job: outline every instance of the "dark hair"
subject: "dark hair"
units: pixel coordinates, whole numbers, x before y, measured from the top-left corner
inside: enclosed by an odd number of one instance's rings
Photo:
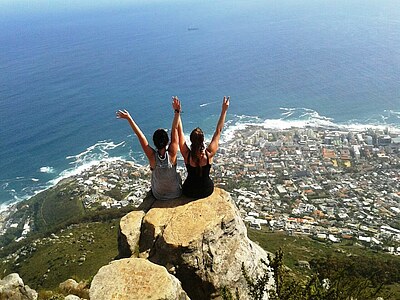
[[[158,129],[154,132],[153,137],[153,142],[157,149],[162,149],[168,145],[169,139],[167,132],[163,129]]]
[[[198,152],[204,150],[204,134],[202,130],[198,127],[191,132],[190,137],[191,144],[190,153],[192,158],[196,165],[197,166],[199,167],[199,161]]]

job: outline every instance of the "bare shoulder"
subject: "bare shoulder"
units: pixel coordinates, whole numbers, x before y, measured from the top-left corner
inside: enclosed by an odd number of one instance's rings
[[[206,154],[208,158],[210,163],[212,162],[212,160],[216,153],[207,148],[206,150]]]

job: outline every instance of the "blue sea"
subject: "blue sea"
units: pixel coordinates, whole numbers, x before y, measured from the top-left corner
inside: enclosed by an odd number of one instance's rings
[[[0,7],[0,204],[4,205],[27,198],[54,184],[61,178],[80,171],[102,159],[127,159],[145,163],[140,147],[127,122],[115,118],[115,110],[127,108],[150,140],[155,128],[170,128],[172,120],[171,96],[176,95],[182,100],[184,129],[187,134],[196,126],[201,126],[210,138],[217,122],[223,95],[232,96],[225,132],[230,132],[240,124],[261,123],[273,127],[316,125],[381,127],[400,131],[400,6],[398,0],[349,0],[177,1],[87,1],[2,0]]]

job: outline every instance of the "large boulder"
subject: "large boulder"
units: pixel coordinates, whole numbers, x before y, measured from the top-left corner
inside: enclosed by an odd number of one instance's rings
[[[118,258],[127,258],[138,253],[139,245],[139,241],[141,232],[141,228],[142,220],[145,214],[145,212],[141,210],[137,211],[133,211],[122,217],[120,222],[118,234],[118,252],[119,250]]]
[[[126,258],[133,256],[138,257],[139,242],[141,231],[142,220],[145,214],[152,206],[156,200],[150,192],[148,194],[139,206],[136,211],[132,211],[123,217],[120,222],[118,234],[118,254],[117,259]]]
[[[0,299],[15,300],[34,300],[38,299],[38,293],[26,285],[24,285],[23,281],[17,273],[12,273],[3,278],[0,282]]]
[[[155,264],[145,259],[139,258],[124,258],[126,259],[117,260],[108,265],[101,268],[93,279],[90,290],[90,299],[101,300],[108,300],[112,299],[117,300],[141,300],[145,299],[152,300],[190,300],[182,289],[180,282],[163,267]]]
[[[209,299],[220,298],[219,292],[221,288],[225,287],[234,291],[238,286],[240,294],[240,299],[248,299],[246,291],[246,283],[241,271],[242,262],[250,275],[261,275],[264,271],[260,262],[261,258],[268,263],[267,253],[256,244],[249,240],[247,236],[247,230],[242,220],[239,212],[228,193],[221,189],[215,188],[214,193],[208,197],[194,201],[183,197],[170,201],[156,201],[143,218],[139,245],[140,257],[144,257],[157,264],[164,266],[182,282],[182,286],[191,299]]]

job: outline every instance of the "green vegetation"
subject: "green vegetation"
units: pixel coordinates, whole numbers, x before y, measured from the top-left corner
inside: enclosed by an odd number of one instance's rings
[[[60,223],[41,232],[37,232],[32,234],[27,238],[17,243],[13,240],[8,244],[4,246],[0,251],[0,258],[3,258],[9,254],[14,252],[23,247],[28,245],[34,241],[38,239],[44,238],[50,236],[51,233],[56,233],[66,228],[71,225],[75,224],[79,224],[97,222],[109,222],[109,221],[119,219],[123,216],[132,211],[133,207],[127,207],[119,209],[116,208],[112,209],[103,209],[99,211],[92,211],[88,212],[83,216],[79,218],[75,218],[62,223]]]
[[[353,268],[350,266],[343,266],[339,267],[335,264],[329,266],[331,276],[325,278],[324,274],[316,273],[304,280],[297,280],[292,277],[289,270],[283,265],[283,252],[279,248],[276,252],[274,257],[268,255],[269,264],[263,261],[264,273],[259,276],[252,277],[247,271],[243,263],[242,268],[242,272],[247,284],[247,293],[251,300],[260,300],[264,299],[264,295],[268,295],[268,299],[273,300],[344,300],[355,299],[374,300],[382,296],[386,299],[397,299],[396,294],[392,293],[382,292],[383,281],[375,283],[369,278],[358,277],[353,271],[347,272]],[[237,288],[234,296],[225,286],[221,291],[222,300],[240,300]],[[267,268],[272,269],[272,275],[275,284],[274,287],[268,286],[270,274]]]
[[[69,226],[68,229],[58,232],[50,238],[36,240],[24,246],[17,252],[18,258],[11,259],[7,262],[0,266],[0,272],[5,275],[14,272],[18,272],[26,285],[38,290],[56,290],[59,284],[67,279],[72,278],[78,281],[83,280],[89,282],[96,273],[100,267],[107,264],[118,255],[117,234],[119,223],[119,219],[109,220],[110,221],[85,223]]]
[[[120,218],[133,210],[132,206],[121,208],[85,210],[82,204],[81,195],[77,189],[76,181],[69,179],[61,182],[57,185],[19,204],[12,218],[19,224],[18,228],[10,228],[0,239],[0,256],[1,260],[0,269],[2,276],[15,272],[19,273],[25,284],[39,291],[41,295],[49,294],[46,290],[57,291],[58,285],[67,279],[72,278],[78,281],[90,282],[100,267],[107,264],[118,255],[117,234]],[[23,224],[29,219],[34,220],[32,230],[28,237],[16,243],[14,238],[21,235]],[[46,295],[39,299],[48,299]]]
[[[22,229],[20,228],[9,228],[5,234],[1,236],[0,237],[0,246],[3,245],[9,245],[13,243],[15,239],[16,236],[20,236],[22,232]]]
[[[271,265],[275,270],[275,276],[280,276],[280,279],[274,278],[282,283],[282,289],[276,299],[351,299],[345,297],[353,297],[359,299],[376,299],[377,296],[381,296],[385,299],[396,299],[400,292],[400,258],[391,255],[370,250],[357,245],[347,244],[328,244],[316,241],[307,237],[295,236],[288,236],[281,232],[275,233],[258,231],[248,228],[248,234],[251,239],[257,242],[266,250],[273,253],[277,253],[274,259],[270,259]],[[256,281],[261,279],[253,279],[248,276],[249,288],[253,284],[259,289],[261,285]],[[329,292],[322,286],[328,277],[330,286]],[[299,261],[309,262],[310,268],[303,266]],[[280,265],[289,267],[289,273],[284,268],[280,270]],[[291,298],[291,294],[297,295],[297,298]]]
[[[44,236],[61,229],[82,219],[82,217],[91,212],[85,212],[81,199],[76,191],[76,182],[70,179],[62,181],[57,185],[40,193],[29,199],[18,204],[15,211],[12,216],[13,220],[19,224],[17,228],[9,228],[3,236],[0,236],[0,247],[5,246],[10,246],[15,238],[20,236],[25,222],[29,220],[34,221],[29,223],[33,223],[31,235]]]
[[[14,242],[15,238],[21,235],[22,229],[25,221],[32,217],[33,221],[32,231],[27,239],[28,242],[34,239],[47,236],[52,233],[56,232],[70,225],[85,222],[92,222],[109,220],[122,217],[134,208],[129,206],[119,209],[115,208],[111,209],[105,209],[99,206],[95,206],[89,210],[85,210],[82,201],[81,196],[77,189],[76,181],[72,179],[66,179],[59,183],[55,186],[40,193],[26,201],[19,203],[15,212],[12,217],[19,222],[18,228],[9,228],[5,234],[0,237],[0,247],[5,247],[0,252],[0,257],[4,256],[4,253],[12,253],[13,249],[27,242],[24,240],[17,244]],[[122,194],[116,190],[112,190],[114,196],[122,197]]]
[[[81,199],[73,194],[75,188],[74,183],[69,183],[62,189],[56,188],[52,188],[40,193],[27,202],[28,205],[33,205],[34,209],[34,223],[37,231],[43,231],[50,227],[54,226],[80,216],[84,215],[84,210]]]

